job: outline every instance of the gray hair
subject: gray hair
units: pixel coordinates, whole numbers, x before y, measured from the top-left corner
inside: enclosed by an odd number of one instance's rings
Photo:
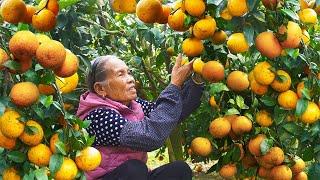
[[[91,62],[91,66],[89,69],[87,76],[87,83],[89,91],[94,92],[95,92],[94,88],[94,84],[97,82],[104,82],[106,78],[107,72],[105,66],[106,62],[118,57],[111,55],[107,55],[105,56],[101,56],[96,58],[92,61]]]

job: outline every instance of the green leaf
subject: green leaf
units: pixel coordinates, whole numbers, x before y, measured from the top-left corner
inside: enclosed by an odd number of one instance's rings
[[[288,132],[295,135],[299,135],[301,133],[301,129],[300,126],[299,126],[295,123],[288,123],[282,126],[287,132]]]
[[[48,180],[48,177],[44,168],[40,168],[42,169],[38,169],[34,171],[36,179],[39,180]]]
[[[217,6],[223,2],[223,0],[207,0],[207,4],[212,4]]]
[[[23,180],[34,180],[35,179],[35,175],[33,170],[32,172],[29,173],[24,175],[23,178]]]
[[[59,7],[60,9],[64,9],[75,4],[81,0],[59,0]]]
[[[214,83],[210,85],[210,91],[209,89],[210,96],[212,96],[223,91],[229,91],[228,87],[223,83]]]
[[[0,116],[2,116],[5,111],[5,109],[6,109],[4,104],[1,102],[0,103]]]
[[[252,26],[251,25],[249,26],[245,26],[244,29],[244,34],[247,41],[250,47],[254,42],[254,30]]]
[[[236,98],[236,102],[237,106],[241,109],[249,109],[249,107],[245,104],[244,99],[242,96],[237,96]]]
[[[240,113],[237,109],[233,108],[229,109],[228,109],[226,113],[226,115],[229,115],[240,114]]]
[[[231,158],[233,162],[236,162],[240,160],[241,151],[239,146],[234,146],[232,156],[232,158]]]
[[[37,133],[38,133],[38,129],[34,126],[25,126],[25,127],[24,131],[29,135],[33,135]]]
[[[258,12],[253,13],[253,15],[255,18],[261,22],[265,22],[263,23],[267,22],[265,20],[265,14],[262,12],[258,11]]]
[[[47,108],[49,108],[53,103],[53,96],[51,95],[47,96],[45,95],[41,95],[40,97],[40,101],[42,105],[43,105]]]
[[[295,115],[299,117],[304,113],[307,108],[308,104],[308,100],[301,98],[303,99],[299,99],[297,103],[295,114]]]
[[[12,70],[19,70],[21,66],[17,61],[9,60],[7,61],[4,63],[3,62],[3,66],[4,66]]]
[[[287,49],[286,51],[290,57],[293,57],[291,58],[295,59],[300,55],[299,50],[300,49]]]
[[[19,151],[12,151],[7,154],[9,155],[7,155],[9,159],[17,163],[21,163],[25,161],[26,159],[26,154]]]
[[[298,14],[293,11],[289,9],[281,9],[282,13],[283,13],[290,17],[294,20],[300,21],[299,20],[299,16],[297,15]]]
[[[54,154],[50,157],[49,168],[52,176],[55,176],[56,173],[60,168],[63,162],[63,156],[60,154]]]
[[[264,105],[265,104],[267,106],[272,107],[276,105],[276,100],[273,98],[269,96],[264,96],[260,98],[260,99]]]
[[[67,155],[66,150],[65,144],[59,140],[60,141],[55,142],[55,146],[57,150],[57,152],[58,152],[64,155]]]
[[[285,119],[287,116],[287,112],[279,107],[280,106],[275,106],[274,111],[274,120],[276,124],[277,125],[281,124]]]
[[[308,173],[308,178],[311,180],[315,180],[319,179],[320,175],[320,163],[318,162],[319,163],[314,163],[310,164],[310,167]]]
[[[313,147],[306,147],[303,152],[302,155],[302,159],[305,161],[309,161],[313,160],[314,154],[314,152]]]
[[[267,154],[271,147],[272,149],[274,142],[272,139],[265,139],[261,142],[260,147],[260,148],[262,155],[263,155]]]

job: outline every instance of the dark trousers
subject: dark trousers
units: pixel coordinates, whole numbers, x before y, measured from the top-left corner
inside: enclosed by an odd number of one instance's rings
[[[188,165],[188,164],[183,161],[177,161],[167,164],[155,169],[152,171],[148,171],[146,164],[141,161],[137,160],[129,160],[122,164],[111,172],[108,173],[101,178],[104,180],[191,180],[192,178],[192,171]]]

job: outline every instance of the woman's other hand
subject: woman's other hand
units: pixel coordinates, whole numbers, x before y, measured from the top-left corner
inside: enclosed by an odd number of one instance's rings
[[[173,84],[179,87],[181,87],[182,86],[184,82],[192,72],[192,67],[193,61],[192,61],[185,65],[181,65],[182,60],[182,56],[180,53],[176,59],[176,61],[171,73],[171,84]]]

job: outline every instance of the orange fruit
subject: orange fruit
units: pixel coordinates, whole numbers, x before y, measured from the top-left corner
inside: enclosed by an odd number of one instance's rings
[[[172,47],[168,47],[166,51],[169,56],[173,56],[175,52],[174,53],[174,48]]]
[[[313,2],[309,0],[299,0],[300,6],[301,11],[303,9],[305,9],[311,7],[315,4],[311,3]]]
[[[15,24],[19,23],[25,16],[27,11],[27,10],[26,6],[23,0],[3,0],[1,6],[1,14],[3,18],[4,21]]]
[[[191,143],[191,147],[192,153],[197,155],[202,156],[204,157],[209,155],[212,151],[212,146],[210,141],[206,138],[200,137],[196,137],[198,138],[193,139]]]
[[[44,32],[50,31],[56,26],[56,22],[57,20],[55,14],[51,11],[47,9],[44,9],[42,10],[34,15],[33,14],[32,21],[32,26],[37,30]]]
[[[0,49],[0,70],[1,70],[5,67],[1,64],[3,64],[10,59],[9,58],[9,57],[5,50],[4,51],[1,47]]]
[[[301,172],[299,173],[295,175],[294,174],[293,180],[308,180],[308,177],[306,173],[305,172]]]
[[[40,44],[44,43],[44,42],[52,40],[51,39],[51,38],[44,34],[36,34],[36,38],[37,38]]]
[[[42,94],[49,95],[53,95],[55,92],[55,90],[53,86],[44,84],[39,84],[38,87],[39,93]]]
[[[280,106],[286,109],[287,109],[291,110],[296,108],[296,103],[297,105],[298,98],[297,94],[293,91],[292,90],[288,90],[288,91],[283,92],[279,94],[278,98],[278,102]]]
[[[15,147],[16,143],[16,139],[14,138],[9,138],[3,135],[1,131],[1,127],[0,130],[0,147],[4,148],[5,149],[11,150]]]
[[[204,13],[206,6],[205,7],[205,2],[202,0],[184,0],[184,3],[185,9],[188,13],[189,14],[192,16],[198,17],[202,15]]]
[[[271,67],[273,67],[266,61],[262,62],[260,62],[255,66],[253,70],[254,78],[256,81],[257,82],[262,85],[269,85],[274,81],[275,77],[275,73],[271,71]]]
[[[210,134],[215,138],[219,138],[220,139],[228,135],[231,129],[231,125],[229,121],[226,119],[222,117],[214,119],[210,124],[209,129]]]
[[[258,35],[255,40],[255,44],[258,51],[263,55],[271,59],[275,58],[281,55],[282,48],[278,40],[275,35],[271,32],[265,31],[267,32],[263,32]]]
[[[305,45],[309,45],[310,43],[310,36],[307,30],[305,29],[303,29],[302,32],[302,38],[303,42]]]
[[[265,110],[263,110],[259,111],[256,115],[256,121],[260,126],[264,127],[268,127],[272,125],[273,121],[271,116],[270,113]]]
[[[209,100],[209,102],[210,106],[214,108],[219,106],[217,104],[214,96],[211,96]]]
[[[36,56],[39,63],[42,67],[47,68],[54,69],[58,68],[62,66],[66,58],[66,51],[63,45],[59,42],[54,40],[49,40],[51,41],[46,41],[42,43],[39,47],[36,52]]]
[[[277,4],[279,0],[262,0],[263,5],[268,9],[273,10],[275,10],[277,6]]]
[[[49,147],[43,144],[38,144],[38,145],[31,147],[28,151],[27,155],[30,162],[33,163],[38,166],[48,166],[49,164],[50,158],[52,154]]]
[[[251,154],[255,156],[261,156],[260,144],[262,143],[265,138],[266,140],[266,136],[263,134],[258,134],[257,136],[251,139],[250,139],[249,143],[248,148]]]
[[[295,157],[294,161],[295,163],[291,168],[291,170],[293,174],[297,174],[301,172],[305,169],[306,165],[304,161],[300,158],[299,157]]]
[[[227,164],[223,166],[222,167],[219,171],[219,175],[224,178],[228,179],[233,177],[237,172],[237,168],[235,164]]]
[[[300,21],[306,24],[316,24],[318,22],[317,15],[316,11],[315,10],[310,8],[305,8],[307,9],[304,9],[300,11],[299,10],[298,16],[299,14]]]
[[[50,141],[50,149],[52,153],[56,153],[56,146],[55,145],[57,141],[62,141],[60,140],[59,139],[59,135],[60,134],[56,133],[55,134],[51,136]]]
[[[228,0],[227,6],[229,13],[233,16],[242,16],[248,12],[247,0]]]
[[[320,117],[320,110],[317,104],[313,102],[310,102],[309,100],[307,108],[301,116],[300,118],[303,123],[307,123],[310,124],[314,123],[318,121]]]
[[[200,59],[202,58],[197,58],[193,63],[193,71],[199,74],[202,74],[202,70],[205,63]]]
[[[282,149],[278,147],[272,147],[267,153],[267,154],[261,157],[264,162],[268,164],[275,165],[279,165],[283,163],[284,159],[284,153]]]
[[[302,90],[305,88],[303,80],[302,82],[298,83],[297,88],[297,92],[298,98],[302,98],[303,94],[302,95]],[[309,91],[308,88],[307,90]]]
[[[31,5],[26,5],[26,13],[22,20],[23,23],[27,23],[28,24],[32,23],[32,17],[35,13],[36,11],[36,7]]]
[[[271,169],[271,173],[270,174],[273,180],[291,180],[292,176],[292,173],[289,167],[285,165],[279,165],[281,166],[277,166]]]
[[[209,61],[205,63],[202,69],[202,74],[203,78],[211,82],[216,82],[220,81],[224,79],[224,68],[222,64],[220,62],[216,61]]]
[[[79,61],[77,56],[70,51],[68,50],[66,50],[66,56],[64,61],[62,65],[56,69],[54,71],[55,74],[60,77],[69,77],[73,75],[73,74],[77,72],[79,65]]]
[[[116,12],[121,13],[134,13],[136,12],[136,8],[137,4],[136,0],[112,0],[110,1],[112,9]]]
[[[263,167],[259,167],[258,172],[259,177],[266,178],[268,178],[270,174],[270,171],[272,170]]]
[[[278,70],[276,74],[277,74],[275,79],[274,80],[271,84],[271,86],[275,91],[279,92],[283,92],[289,90],[291,85],[291,79],[290,75],[286,72],[282,70]]]
[[[180,9],[178,10],[177,10],[172,14],[169,15],[168,20],[168,24],[170,27],[172,29],[176,31],[185,31],[189,28],[185,27],[184,22],[187,17],[185,13]]]
[[[232,127],[233,132],[238,135],[245,133],[246,133],[250,132],[252,128],[252,124],[251,120],[244,116],[238,116],[232,123],[231,125]]]
[[[90,171],[95,169],[100,165],[101,161],[101,155],[99,151],[96,148],[92,147],[87,147],[80,151],[79,155],[76,156],[75,160],[77,167],[81,170],[86,171]]]
[[[18,112],[14,111],[9,109],[10,110],[6,110],[0,119],[0,130],[4,136],[5,136],[8,138],[16,138],[20,136],[23,133],[24,129],[24,123],[19,120],[21,116],[20,115]]]
[[[57,16],[59,11],[59,4],[57,0],[48,0],[47,9],[54,13],[55,16]]]
[[[234,33],[229,37],[227,42],[227,46],[231,53],[242,53],[248,51],[249,47],[249,45],[243,33]]]
[[[215,44],[222,44],[226,41],[227,37],[227,35],[223,30],[219,30],[215,32],[212,37],[212,42]]]
[[[171,12],[171,10],[170,6],[166,5],[162,5],[162,11],[160,15],[157,20],[157,22],[161,24],[165,24],[168,23],[168,18]]]
[[[72,159],[65,157],[64,156],[63,162],[60,168],[57,172],[54,178],[57,180],[70,180],[75,179],[76,176],[78,172],[78,169],[75,163]]]
[[[263,95],[267,93],[268,91],[268,85],[262,85],[258,83],[254,78],[250,83],[250,87],[252,91],[253,92],[258,95]]]
[[[13,167],[9,168],[8,168],[3,171],[2,178],[4,180],[20,180],[21,178],[17,170]]]
[[[136,8],[136,14],[137,16],[142,22],[147,23],[152,23],[156,22],[157,18],[161,15],[162,11],[162,7],[161,2],[160,2],[157,0],[140,0],[137,5]]]
[[[225,8],[220,14],[220,17],[224,19],[225,20],[230,21],[233,17],[230,13],[228,9],[229,8]]]
[[[237,92],[245,90],[249,87],[249,83],[248,76],[247,74],[241,71],[234,71],[230,73],[227,78],[227,84],[230,89]]]
[[[25,129],[23,133],[19,136],[19,139],[24,143],[30,146],[34,146],[40,144],[43,138],[44,134],[42,127],[39,123],[33,120],[28,120],[25,125]],[[26,131],[27,126],[28,127],[34,128],[36,132],[33,132],[33,129],[31,133]]]
[[[183,53],[187,55],[188,56],[193,57],[198,56],[203,52],[204,48],[202,41],[196,38],[188,38],[183,41],[182,46]]]
[[[202,19],[196,22],[193,28],[193,34],[196,38],[201,39],[206,39],[214,35],[214,33],[216,29],[216,22],[212,17],[208,16],[204,19]]]
[[[22,83],[18,83],[13,86],[10,92],[10,96],[11,100],[14,104],[18,106],[25,107],[29,106],[35,103],[36,103],[39,98],[39,92],[37,86],[31,82],[20,82]]]
[[[11,69],[9,69],[9,72],[15,74],[21,74],[29,70],[32,66],[32,58],[16,59],[15,57],[14,61],[15,61],[19,64],[19,68],[15,70]]]
[[[39,43],[36,37],[32,32],[28,31],[17,31],[12,37],[9,42],[9,47],[10,51],[14,56],[15,57],[19,59],[25,59],[34,57],[39,46]]]
[[[299,25],[296,23],[290,20],[286,26],[284,25],[280,26],[278,32],[281,36],[285,36],[287,38],[284,40],[279,42],[283,48],[295,48],[299,47],[300,42],[302,37],[302,31]]]
[[[63,94],[66,94],[72,92],[77,87],[79,79],[78,74],[79,73],[75,73],[75,74],[69,77],[65,78],[63,78],[56,76],[56,82],[59,89]]]
[[[181,9],[184,13],[185,9],[185,6],[183,1],[181,0],[177,0],[176,2],[175,0],[174,6],[174,10]]]

